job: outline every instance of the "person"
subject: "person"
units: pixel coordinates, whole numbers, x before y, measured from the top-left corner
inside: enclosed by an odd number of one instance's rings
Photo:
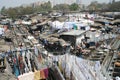
[[[4,29],[2,28],[0,28],[0,38],[4,33]]]

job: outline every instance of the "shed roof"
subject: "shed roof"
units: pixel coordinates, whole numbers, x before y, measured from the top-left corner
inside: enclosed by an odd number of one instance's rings
[[[87,31],[83,30],[70,30],[72,31],[62,33],[61,35],[66,35],[75,36],[79,36],[85,33]]]
[[[118,37],[117,40],[116,38],[114,42],[111,46],[111,48],[114,49],[118,49],[120,45],[120,39]]]

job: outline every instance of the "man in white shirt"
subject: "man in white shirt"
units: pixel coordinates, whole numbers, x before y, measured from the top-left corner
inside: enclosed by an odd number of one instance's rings
[[[4,28],[0,28],[0,35],[1,37],[4,33]]]

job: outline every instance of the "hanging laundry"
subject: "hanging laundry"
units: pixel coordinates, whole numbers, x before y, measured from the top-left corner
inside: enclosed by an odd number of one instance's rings
[[[58,66],[61,72],[63,72],[62,65],[62,63],[59,59]]]
[[[22,52],[24,51],[20,50],[20,54],[22,57]]]
[[[40,79],[45,79],[45,77],[44,70],[40,70]]]
[[[94,68],[96,72],[100,71],[101,67],[100,65],[100,61],[95,61],[95,65]]]
[[[45,78],[48,78],[48,73],[49,75],[48,71],[48,67],[47,69],[44,69]]]
[[[14,73],[16,77],[19,76],[19,72],[18,63],[17,57],[18,56],[14,55],[13,64],[14,62],[14,67],[13,71],[14,69]]]
[[[38,51],[37,46],[34,46],[34,51],[36,56],[38,56]]]
[[[27,65],[28,68],[28,59],[25,54],[25,61]]]
[[[26,52],[24,51],[22,52],[23,62],[25,66],[24,70],[25,68],[25,72],[28,72],[29,70],[26,62],[25,59]]]
[[[20,54],[18,58],[18,59],[20,71],[20,74],[23,74],[25,72],[24,69],[25,67],[23,62],[23,58]]]
[[[33,73],[34,71],[34,64],[33,59],[30,58],[30,62]]]
[[[40,75],[40,71],[35,71],[34,74],[34,80],[40,80],[41,79]]]
[[[42,57],[39,53],[38,58],[38,60],[41,64],[42,62]]]
[[[35,56],[34,55],[33,65],[34,63],[34,67],[37,71],[38,70],[40,69],[40,65],[41,65],[38,61],[37,57]]]
[[[5,60],[4,62],[5,58],[1,57],[0,57],[0,67],[5,65]]]
[[[26,56],[27,58],[29,71],[32,71],[31,67],[30,58],[31,52],[29,51],[28,50]]]

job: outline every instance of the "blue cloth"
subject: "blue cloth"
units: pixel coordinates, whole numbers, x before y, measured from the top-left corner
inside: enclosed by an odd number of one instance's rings
[[[18,66],[18,60],[16,54],[14,54],[14,62],[13,60],[14,64],[14,70],[13,68],[15,76],[17,77],[21,74],[20,73]]]
[[[74,31],[75,30],[77,30],[77,25],[73,24]]]
[[[14,73],[17,78],[19,75],[19,70],[16,64],[14,64]]]

